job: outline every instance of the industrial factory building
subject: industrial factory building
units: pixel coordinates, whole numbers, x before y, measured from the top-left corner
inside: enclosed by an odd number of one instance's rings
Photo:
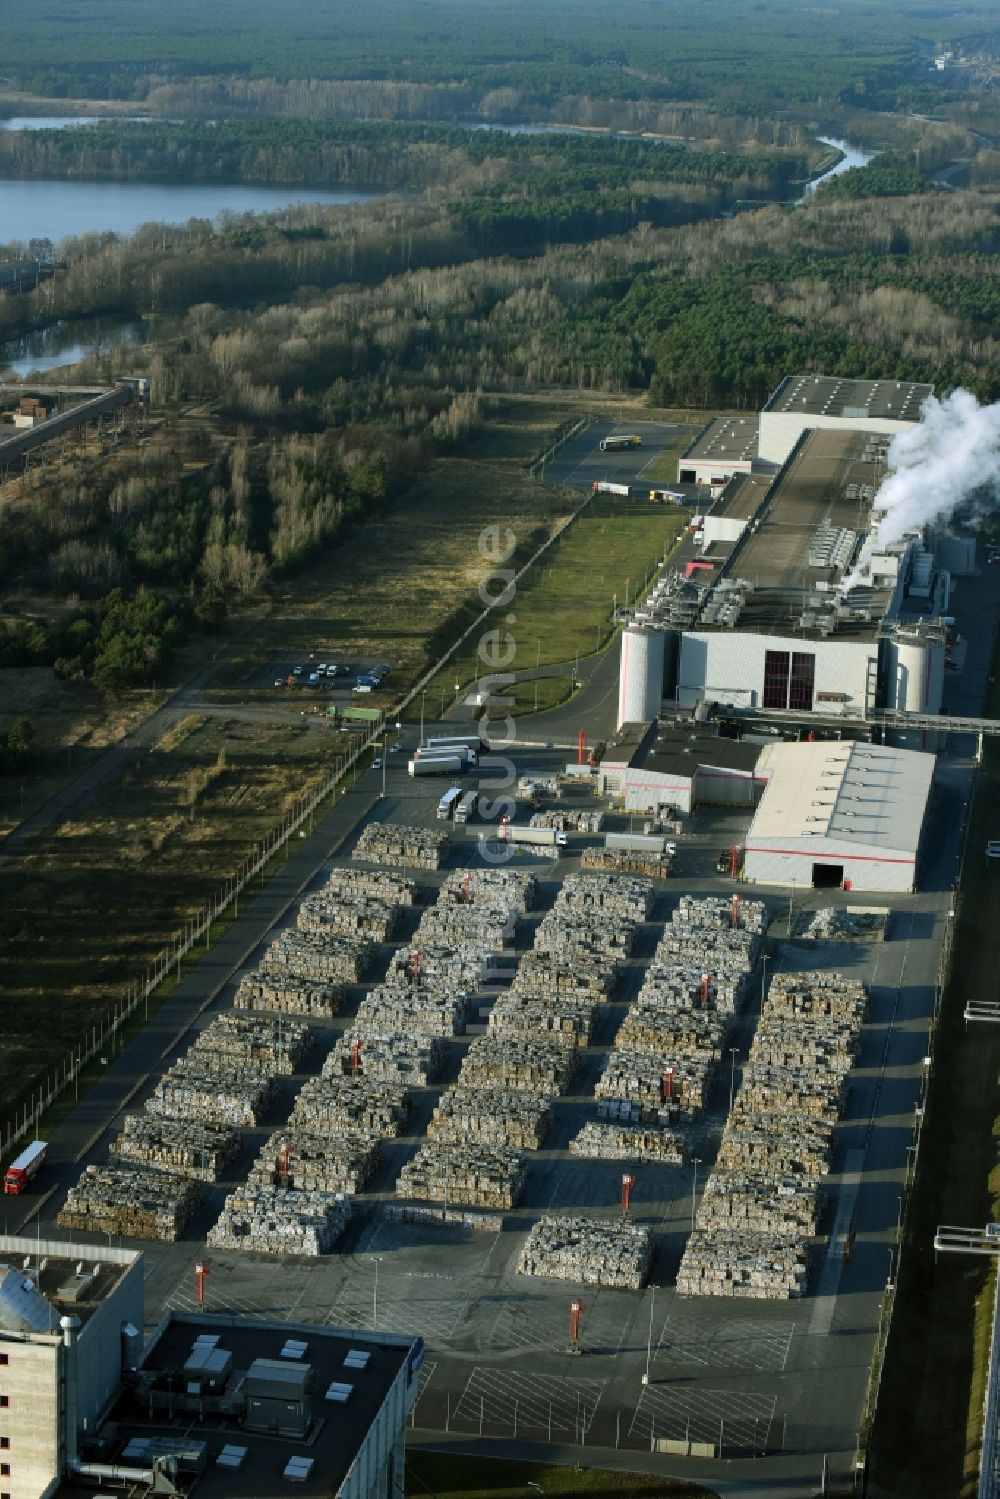
[[[761,745],[718,736],[709,725],[656,721],[625,724],[606,747],[598,769],[598,791],[620,798],[626,812],[654,815],[668,808],[687,816],[699,806],[716,805],[752,808],[765,782],[756,769]]]
[[[793,453],[776,476],[738,473],[709,513],[689,561],[660,575],[622,636],[618,724],[652,721],[663,706],[692,710],[704,702],[752,712],[811,714],[827,719],[861,720],[875,708],[929,715],[940,711],[945,668],[952,645],[947,614],[952,573],[971,566],[971,547],[946,534],[930,538],[911,532],[891,547],[874,550],[857,578],[848,579],[873,525],[873,503],[884,472],[889,437],[864,431],[818,429],[801,432]]]
[[[934,772],[934,756],[866,743],[821,743],[778,743],[764,749],[758,770],[767,783],[746,839],[743,876],[749,883],[905,893],[915,888],[921,836]]]
[[[403,1493],[405,1422],[416,1395],[423,1343],[413,1337],[226,1316],[168,1313],[144,1347],[143,1255],[137,1251],[0,1235],[0,1492],[12,1499],[71,1499],[101,1493],[182,1495],[194,1487],[208,1499],[276,1499],[290,1491],[349,1499],[378,1499]]]
[[[761,412],[714,418],[698,435],[678,461],[678,481],[703,485],[717,493],[735,474],[773,473],[785,462],[806,430],[858,431],[891,437],[919,420],[921,406],[934,387],[910,382],[851,380],[812,374],[787,376],[776,389]]]

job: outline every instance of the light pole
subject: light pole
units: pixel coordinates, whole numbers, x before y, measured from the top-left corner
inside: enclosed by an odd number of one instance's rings
[[[761,961],[761,1004],[763,1005],[765,999],[766,987],[766,975],[768,958],[766,954],[762,954]]]
[[[386,794],[386,779],[387,767],[386,763],[388,750],[388,737],[385,733],[382,743],[382,761],[381,766],[382,780],[381,795],[384,800]]]
[[[373,1255],[372,1259],[375,1269],[375,1276],[373,1296],[373,1330],[377,1331],[378,1303],[378,1280],[379,1266],[381,1262],[381,1257]]]
[[[646,1368],[642,1380],[642,1385],[647,1386],[650,1381],[652,1338],[654,1319],[655,1298],[656,1286],[650,1286],[651,1294],[649,1325],[647,1339],[647,1349]]]
[[[426,697],[426,688],[421,695],[420,718],[420,743],[423,744],[424,734],[425,701]]]
[[[691,1216],[691,1232],[695,1232],[696,1201],[697,1191],[698,1167],[701,1158],[693,1157],[693,1178],[692,1193]]]
[[[735,1072],[736,1058],[739,1052],[739,1048],[730,1048],[731,1060],[731,1081],[729,1101],[729,1108],[731,1113],[733,1107],[735,1087]]]

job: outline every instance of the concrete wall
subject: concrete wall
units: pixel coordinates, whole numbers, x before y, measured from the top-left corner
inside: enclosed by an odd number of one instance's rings
[[[143,1263],[141,1259],[127,1268],[120,1284],[97,1308],[80,1329],[76,1345],[78,1424],[82,1432],[84,1419],[92,1430],[98,1416],[114,1398],[120,1387],[123,1362],[123,1324],[130,1323],[142,1333],[144,1322]]]
[[[763,703],[765,653],[770,650],[814,653],[816,658],[814,692],[845,694],[846,701],[816,703],[826,714],[840,712],[853,717],[864,712],[870,665],[877,660],[877,642],[871,641],[806,640],[796,636],[757,635],[735,631],[686,632],[682,637],[677,692],[679,707],[692,707],[702,698],[728,705],[761,708]]]
[[[747,882],[792,887],[812,887],[814,864],[842,865],[844,882],[850,881],[852,889],[903,893],[913,890],[916,872],[914,858],[902,850],[881,849],[875,845],[861,846],[822,838],[754,839],[747,840],[743,875]]]
[[[863,418],[826,416],[802,412],[765,412],[760,415],[759,458],[781,464],[788,456],[802,432],[808,429],[821,429],[883,433],[891,433],[912,429],[914,422],[884,418]]]
[[[693,774],[690,778],[675,774],[666,774],[637,767],[626,771],[623,781],[625,811],[638,813],[668,805],[674,805],[684,814],[690,813],[693,806]]]
[[[11,1474],[0,1478],[0,1490],[16,1499],[39,1499],[60,1475],[60,1429],[59,1336],[32,1335],[31,1342],[5,1336],[0,1344],[8,1359],[7,1367],[0,1369],[0,1390],[8,1396],[9,1407],[0,1411],[0,1435],[10,1437],[10,1446],[1,1457],[10,1464]]]
[[[694,482],[705,485],[717,485],[726,481],[736,473],[751,473],[753,459],[729,459],[717,458],[682,459],[678,461],[678,481],[681,474],[694,476],[683,482]]]
[[[756,777],[754,773],[731,768],[699,765],[696,775],[694,797],[695,805],[711,805],[734,806],[750,808],[754,806],[765,784],[765,777]]]
[[[338,1491],[338,1499],[390,1499],[389,1479],[392,1475],[392,1496],[403,1494],[405,1481],[405,1431],[406,1417],[417,1396],[418,1378],[415,1372],[409,1381],[405,1363],[388,1391],[382,1406],[371,1425],[352,1466]]]

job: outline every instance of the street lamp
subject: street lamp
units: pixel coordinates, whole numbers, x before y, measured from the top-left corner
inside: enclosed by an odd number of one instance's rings
[[[372,1324],[373,1330],[377,1330],[378,1304],[378,1280],[379,1266],[383,1257],[373,1256],[372,1259],[375,1269],[375,1276],[373,1296],[373,1319]]]
[[[766,953],[761,955],[761,1004],[763,1005],[765,999],[766,985],[766,974],[768,958]]]
[[[655,1297],[656,1287],[654,1284],[651,1288],[651,1296],[650,1313],[647,1340],[647,1349],[646,1368],[642,1380],[642,1385],[647,1386],[650,1381],[652,1338],[654,1319]]]
[[[733,1107],[735,1087],[735,1072],[736,1058],[739,1052],[739,1048],[730,1048],[731,1060],[731,1081],[729,1101],[729,1108],[731,1113]]]
[[[693,1178],[692,1193],[691,1216],[691,1232],[695,1232],[696,1201],[697,1191],[698,1167],[701,1158],[693,1157]]]
[[[426,689],[424,689],[421,695],[420,718],[420,743],[423,744],[424,734],[424,725],[425,709]]]
[[[381,766],[382,778],[381,796],[384,799],[386,795],[386,777],[388,745],[388,739],[387,734],[384,734],[382,744],[382,762]]]

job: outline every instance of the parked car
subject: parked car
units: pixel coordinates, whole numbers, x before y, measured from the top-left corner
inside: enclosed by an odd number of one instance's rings
[[[303,667],[300,665],[294,665],[292,669],[293,676],[300,677],[303,673]]]
[[[372,769],[379,769],[383,766],[383,761],[381,757],[375,757],[372,762]]]

